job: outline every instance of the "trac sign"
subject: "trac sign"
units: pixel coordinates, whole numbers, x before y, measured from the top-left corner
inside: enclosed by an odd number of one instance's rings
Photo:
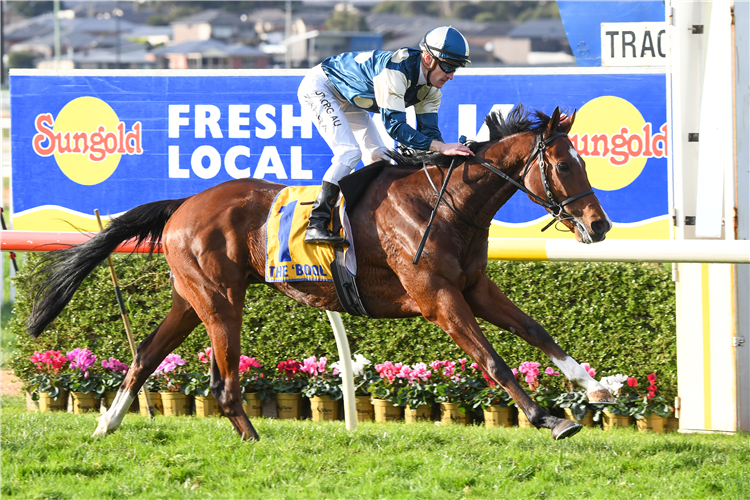
[[[668,46],[668,36],[665,22],[630,22],[626,23],[601,23],[601,54],[602,66],[665,66]]]

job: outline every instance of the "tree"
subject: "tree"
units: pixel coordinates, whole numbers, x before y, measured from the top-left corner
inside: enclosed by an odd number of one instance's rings
[[[37,56],[33,52],[29,51],[17,51],[11,52],[8,56],[8,68],[34,68],[33,62]]]
[[[54,9],[53,1],[17,1],[8,3],[9,8],[21,15],[28,18],[37,16],[48,12],[52,12]]]
[[[332,15],[326,21],[326,29],[332,31],[368,31],[369,29],[365,19],[362,15],[344,10],[335,10]]]

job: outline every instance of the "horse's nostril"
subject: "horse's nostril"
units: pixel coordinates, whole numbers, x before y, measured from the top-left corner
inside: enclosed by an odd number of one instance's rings
[[[598,220],[591,223],[591,227],[593,232],[597,235],[602,235],[609,231],[611,227],[610,223],[606,220]]]

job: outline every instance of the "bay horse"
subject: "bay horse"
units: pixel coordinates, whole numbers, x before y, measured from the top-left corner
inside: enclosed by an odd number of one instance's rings
[[[591,402],[614,402],[613,396],[554,341],[544,328],[514,305],[487,275],[489,226],[495,214],[519,188],[548,210],[583,243],[601,242],[612,225],[590,186],[583,161],[567,137],[576,115],[562,119],[557,107],[550,117],[539,111],[528,112],[520,103],[505,118],[495,111],[485,118],[491,139],[469,144],[476,156],[444,157],[438,153],[418,152],[408,156],[392,151],[393,164],[387,163],[364,189],[349,215],[357,256],[356,283],[366,310],[372,318],[400,318],[421,316],[439,326],[493,379],[506,390],[536,428],[549,428],[555,440],[571,436],[582,428],[578,423],[552,416],[531,399],[480,330],[479,317],[518,336],[547,354],[569,380],[585,389]],[[238,375],[241,319],[248,284],[264,283],[266,218],[275,195],[286,186],[257,179],[242,179],[225,182],[185,199],[159,201],[138,206],[113,219],[106,229],[85,243],[45,254],[35,273],[33,310],[26,324],[28,333],[36,338],[65,307],[84,278],[122,242],[133,239],[144,246],[150,239],[151,251],[160,242],[172,272],[172,306],[166,317],[139,345],[133,362],[110,410],[100,417],[95,437],[116,430],[142,385],[163,359],[203,321],[212,344],[211,391],[242,439],[259,439],[243,409]],[[343,311],[332,282],[275,282],[268,284],[304,305],[332,311]],[[450,174],[454,173],[444,187],[443,204],[439,204],[418,264],[412,263],[438,197],[437,189]]]

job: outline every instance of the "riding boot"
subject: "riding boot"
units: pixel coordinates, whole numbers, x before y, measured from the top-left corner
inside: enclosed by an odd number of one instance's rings
[[[338,186],[323,180],[320,192],[312,208],[304,241],[307,243],[321,243],[333,245],[345,241],[330,230],[329,225],[331,221],[332,211],[335,206],[340,191]]]

